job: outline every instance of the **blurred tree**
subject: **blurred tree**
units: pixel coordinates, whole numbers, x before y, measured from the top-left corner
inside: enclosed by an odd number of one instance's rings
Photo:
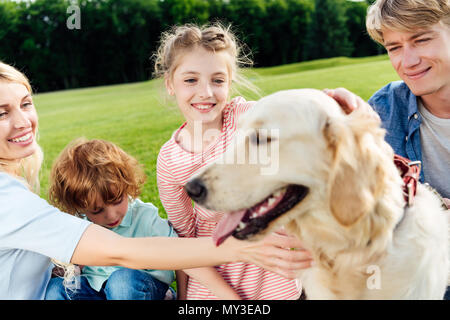
[[[349,40],[353,49],[351,53],[352,56],[357,57],[367,56],[379,54],[381,50],[379,45],[371,39],[366,30],[365,23],[366,13],[369,6],[367,2],[355,2],[347,1],[346,6],[347,28],[349,32]]]
[[[15,63],[14,56],[20,43],[19,42],[17,36],[17,31],[19,19],[19,9],[17,4],[13,2],[0,2],[0,40],[2,45],[0,45],[0,60],[10,64]]]
[[[38,90],[43,91],[107,84],[146,80],[150,78],[152,71],[150,57],[156,46],[161,30],[161,13],[158,0],[85,0],[78,3],[81,9],[81,29],[68,29],[66,23],[69,16],[66,9],[74,2],[69,0],[37,0],[32,2],[21,2],[17,4],[11,2],[1,3],[0,10],[0,41],[7,44],[8,52],[0,51],[0,58],[24,68]]]
[[[234,28],[237,32],[237,37],[251,49],[254,61],[260,66],[267,65],[267,58],[264,54],[264,48],[262,44],[267,33],[272,31],[267,29],[265,24],[267,16],[265,1],[263,0],[230,0],[225,3],[223,13],[225,21],[233,22]]]
[[[364,2],[350,2],[343,0],[26,0],[20,1],[0,0],[0,59],[15,65],[27,73],[38,91],[44,91],[145,80],[151,78],[152,68],[151,57],[156,48],[161,32],[176,24],[192,23],[201,24],[218,20],[226,24],[231,23],[238,39],[247,45],[256,66],[269,66],[335,56],[364,56],[383,52],[366,35],[364,23],[366,9],[371,0]],[[81,29],[69,29],[66,23],[71,14],[66,11],[72,5],[79,5],[81,14]]]
[[[163,0],[159,2],[162,13],[162,23],[164,30],[173,25],[178,25],[188,23],[204,24],[208,22],[210,15],[209,11],[210,1],[206,0]]]
[[[149,58],[154,50],[161,31],[161,11],[158,4],[159,0],[111,0],[107,1],[97,0],[83,2],[82,12],[83,16],[82,20],[81,45],[85,53],[85,61],[88,68],[87,81],[90,85],[101,78],[104,84],[148,80],[151,75],[151,63]]]
[[[19,3],[18,20],[17,31],[15,35],[20,43],[16,48],[15,54],[13,56],[17,64],[29,70],[28,73],[36,89],[45,91],[64,88],[64,78],[69,67],[65,61],[64,51],[61,45],[66,39],[61,34],[67,30],[66,23],[66,10],[68,5],[64,1],[56,0],[37,0],[33,2],[23,2]]]
[[[353,50],[351,42],[349,40],[349,30],[347,29],[346,4],[346,0],[315,0],[315,10],[312,24],[307,36],[307,48],[305,51],[306,60],[316,59],[337,56],[349,56]]]
[[[301,61],[302,53],[306,40],[305,35],[310,25],[314,6],[310,0],[268,0],[266,5],[267,15],[266,23],[264,23],[266,32],[260,47],[264,48],[262,52],[266,58],[265,65],[277,65]]]

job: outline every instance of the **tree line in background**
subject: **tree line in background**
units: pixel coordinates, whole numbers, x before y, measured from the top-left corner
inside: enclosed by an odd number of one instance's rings
[[[176,24],[193,23],[202,24],[212,21],[231,23],[236,34],[249,48],[256,67],[271,66],[336,56],[366,56],[380,54],[383,49],[370,39],[365,30],[365,16],[370,0],[358,2],[342,0],[80,0],[41,0],[16,2],[0,0],[0,60],[14,65],[26,73],[31,79],[34,87],[39,92],[100,85],[148,80],[152,74],[151,55],[156,49],[161,32]],[[67,10],[72,4],[80,8],[80,29],[69,29],[66,22],[71,15]]]

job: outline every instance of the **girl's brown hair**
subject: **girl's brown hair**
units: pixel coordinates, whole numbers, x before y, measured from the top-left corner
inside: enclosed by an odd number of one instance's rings
[[[105,204],[115,203],[124,196],[129,196],[133,198],[137,198],[146,179],[145,173],[138,161],[111,142],[96,139],[88,140],[83,138],[75,140],[64,149],[55,161],[51,171],[50,178],[49,201],[63,211],[76,215],[94,206],[99,196]]]

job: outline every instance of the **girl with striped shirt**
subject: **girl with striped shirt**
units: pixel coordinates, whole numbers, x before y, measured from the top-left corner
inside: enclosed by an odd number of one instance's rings
[[[180,237],[210,237],[223,213],[210,211],[193,204],[183,187],[190,177],[203,167],[217,159],[231,143],[236,131],[236,124],[240,116],[253,106],[254,102],[247,102],[243,97],[237,97],[229,101],[231,83],[246,81],[238,75],[238,66],[242,61],[240,49],[231,31],[217,24],[210,26],[200,27],[189,25],[173,28],[170,32],[164,33],[156,57],[155,70],[157,75],[163,78],[168,94],[174,97],[186,121],[161,148],[157,163],[157,179],[160,198],[170,220]],[[182,299],[298,299],[301,294],[294,281],[252,264],[237,262],[206,268],[184,270],[189,276],[184,279],[178,278],[179,291],[178,296]],[[302,249],[297,251],[302,261],[298,268],[308,268],[312,261],[309,253]],[[278,260],[288,250],[272,247],[273,260]],[[297,242],[294,247],[299,248],[298,240],[291,239]],[[275,234],[268,237],[283,237]]]

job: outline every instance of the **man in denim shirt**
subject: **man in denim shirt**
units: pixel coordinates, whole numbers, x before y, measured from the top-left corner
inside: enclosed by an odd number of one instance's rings
[[[366,21],[367,29],[372,38],[386,48],[392,64],[402,81],[392,83],[379,90],[369,101],[380,116],[387,131],[386,139],[397,153],[410,159],[422,161],[423,167],[421,181],[429,182],[443,197],[450,198],[450,180],[446,177],[450,170],[450,0],[435,0],[391,1],[379,0],[370,8]]]
[[[419,105],[422,103],[419,97],[415,96],[413,93],[403,81],[397,81],[389,84],[378,91],[369,99],[369,103],[377,112],[382,120],[383,126],[387,130],[385,139],[392,147],[396,153],[413,161],[419,160],[423,163],[420,178],[421,182],[429,182],[443,197],[450,198],[450,180],[445,178],[444,172],[450,172],[450,141],[449,137],[450,129],[450,119],[443,119],[444,125],[447,123],[447,132],[444,131],[441,139],[437,139],[439,145],[439,140],[444,140],[444,145],[439,148],[445,151],[437,156],[438,163],[435,165],[424,160],[424,154],[423,149],[431,145],[429,139],[424,138],[420,129],[424,121],[424,116],[434,116],[427,113],[427,109]],[[432,171],[433,169],[438,172],[435,176]],[[441,132],[434,130],[438,136]],[[431,162],[436,159],[429,157]],[[431,119],[439,121],[438,117]],[[427,140],[428,144],[423,143]]]
[[[372,38],[386,48],[392,65],[402,81],[393,82],[380,89],[369,99],[369,103],[378,113],[386,130],[386,140],[392,147],[395,153],[414,161],[422,161],[421,182],[427,182],[443,196],[448,208],[450,208],[450,137],[450,0],[378,0],[369,8],[366,20],[367,31]],[[326,92],[338,101],[347,113],[366,102],[344,88],[333,89]],[[450,299],[450,290],[448,290],[444,299]]]
[[[368,32],[373,39],[383,45],[387,51],[392,64],[402,81],[393,82],[380,89],[369,99],[369,103],[378,113],[387,132],[385,137],[396,153],[413,161],[418,160],[422,161],[421,182],[427,182],[439,192],[449,207],[450,189],[450,179],[446,176],[450,171],[450,0],[377,0],[369,9],[366,22]],[[346,89],[340,88],[326,92],[335,98],[348,113],[364,101]]]

